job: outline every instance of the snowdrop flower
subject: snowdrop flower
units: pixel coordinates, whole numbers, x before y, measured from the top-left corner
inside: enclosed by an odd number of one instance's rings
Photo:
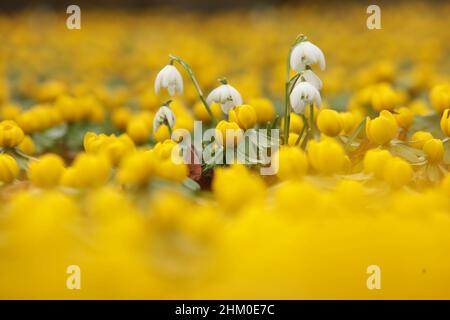
[[[321,90],[322,86],[322,82],[320,78],[310,69],[306,69],[308,70],[303,71],[302,76],[306,82],[307,82],[314,86],[317,90]]]
[[[321,97],[319,91],[311,84],[305,81],[297,84],[294,88],[290,96],[290,102],[293,110],[298,114],[303,113],[305,106],[314,102],[318,108],[321,104]]]
[[[173,112],[167,105],[162,105],[156,113],[153,120],[153,130],[155,134],[156,132],[161,125],[165,124],[169,126],[172,129],[175,123],[175,116]]]
[[[226,80],[222,79],[223,80],[219,80],[222,84],[211,92],[206,99],[208,104],[215,102],[220,104],[223,111],[226,114],[233,108],[237,105],[241,105],[243,102],[240,94],[235,88],[228,84]]]
[[[158,94],[161,88],[166,88],[168,91],[170,96],[172,96],[176,93],[182,94],[183,90],[183,81],[182,77],[180,73],[176,68],[176,67],[171,64],[169,64],[162,69],[158,74],[155,81],[155,92]]]
[[[324,55],[321,49],[315,45],[308,41],[302,41],[295,46],[291,53],[290,60],[290,64],[293,70],[300,72],[310,65],[318,63],[321,70],[325,70],[325,60]]]

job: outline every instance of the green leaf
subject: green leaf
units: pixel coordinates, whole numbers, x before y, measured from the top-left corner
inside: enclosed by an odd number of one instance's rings
[[[183,185],[190,190],[194,192],[200,191],[201,187],[197,182],[190,178],[187,178],[183,181]]]
[[[414,165],[424,164],[426,161],[425,155],[423,151],[406,145],[401,143],[396,143],[398,144],[393,144],[389,147],[389,151],[395,156],[401,157],[402,158]]]

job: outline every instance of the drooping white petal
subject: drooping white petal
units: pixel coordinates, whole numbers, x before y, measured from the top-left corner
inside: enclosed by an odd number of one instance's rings
[[[321,90],[322,86],[322,82],[320,78],[311,70],[307,69],[309,70],[305,70],[302,75],[307,82],[314,86],[317,90]]]
[[[228,114],[229,110],[238,105],[242,104],[242,98],[239,92],[235,88],[228,84],[223,84],[211,91],[207,98],[207,103],[210,104],[213,102],[219,103],[224,113]]]
[[[162,74],[163,73],[159,72],[156,77],[154,85],[155,93],[158,94],[160,90],[161,86],[161,81],[162,83],[161,77],[162,79]]]
[[[295,113],[300,114],[304,113],[305,105],[306,104],[302,101],[300,101],[296,106],[292,108]]]
[[[153,131],[156,132],[160,126],[164,123],[167,123],[172,129],[175,124],[175,116],[172,110],[166,106],[162,106],[156,113],[153,119]]]
[[[318,108],[321,104],[321,99],[319,91],[311,84],[305,81],[297,84],[294,88],[290,96],[290,101],[292,109],[297,113],[303,113],[304,109],[307,104],[315,103]]]
[[[298,72],[304,70],[304,66],[302,63],[303,50],[301,46],[299,45],[298,45],[292,50],[290,58],[290,65],[292,69]]]
[[[233,100],[232,102],[231,100],[221,104],[221,108],[223,112],[223,113],[228,114],[230,110],[234,108],[237,105],[233,103]]]
[[[177,69],[172,65],[167,65],[159,72],[155,80],[155,92],[158,94],[161,88],[166,88],[171,96],[175,95],[177,93],[182,94],[183,90],[183,80],[181,75]]]
[[[315,45],[308,41],[303,41],[294,47],[291,53],[290,60],[290,64],[292,69],[298,72],[300,72],[306,68],[304,67],[314,64],[319,64],[320,69],[324,71],[326,64],[324,55],[321,49]]]

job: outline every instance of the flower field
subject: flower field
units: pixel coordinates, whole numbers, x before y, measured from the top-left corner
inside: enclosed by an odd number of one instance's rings
[[[368,30],[366,6],[354,2],[343,5],[312,5],[221,11],[213,13],[156,8],[141,11],[82,9],[82,29],[67,30],[65,12],[30,10],[0,15],[0,298],[68,299],[450,299],[450,53],[449,4],[444,2],[406,2],[381,6],[381,30]],[[237,150],[247,131],[273,129],[277,138],[264,147],[257,145],[257,152],[269,149],[270,161],[207,163],[205,159],[189,164],[179,146],[188,138],[175,135],[178,131],[194,135],[197,125],[218,135],[211,144],[213,157],[222,159]],[[376,264],[381,271],[381,289],[368,289],[368,267]],[[76,265],[81,273],[81,291],[68,288],[68,266]],[[201,155],[194,143],[188,145],[191,158]],[[274,164],[274,174],[260,174]]]

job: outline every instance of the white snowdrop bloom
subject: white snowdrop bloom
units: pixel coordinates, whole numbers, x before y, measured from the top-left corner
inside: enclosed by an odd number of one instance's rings
[[[299,43],[299,44],[295,46],[291,53],[290,60],[290,64],[292,69],[298,72],[305,70],[306,66],[318,63],[321,70],[325,70],[325,58],[323,53],[321,49],[312,43],[308,41],[303,41]]]
[[[168,124],[170,128],[174,128],[173,127],[175,123],[175,116],[173,112],[170,108],[166,106],[163,106],[159,108],[159,109],[156,113],[153,120],[153,131],[156,132],[161,125],[164,124]]]
[[[304,71],[303,70],[302,76],[305,80],[307,82],[314,86],[317,90],[321,90],[322,86],[322,82],[321,80],[312,70],[308,69]]]
[[[290,96],[290,102],[293,109],[295,113],[299,114],[303,113],[305,106],[314,102],[318,108],[321,104],[321,97],[319,91],[311,84],[305,81],[297,84],[294,88]]]
[[[169,64],[162,69],[158,74],[156,78],[154,86],[155,88],[155,92],[158,94],[161,88],[166,88],[170,96],[172,96],[176,93],[183,94],[183,80],[181,75],[174,65]]]
[[[207,103],[210,104],[213,102],[219,103],[224,113],[227,114],[233,108],[237,105],[241,105],[243,103],[242,98],[239,92],[233,87],[225,82],[222,82],[223,84],[216,88],[208,95],[207,99]]]

